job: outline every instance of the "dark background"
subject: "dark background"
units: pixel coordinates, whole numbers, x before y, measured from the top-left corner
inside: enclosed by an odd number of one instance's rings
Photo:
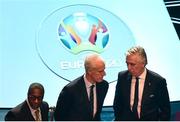
[[[164,0],[164,2],[171,18],[173,24],[175,29],[176,29],[177,34],[179,38],[180,41],[180,0]]]

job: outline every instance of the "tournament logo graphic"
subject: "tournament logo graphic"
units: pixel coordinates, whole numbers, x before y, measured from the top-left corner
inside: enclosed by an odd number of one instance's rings
[[[36,39],[36,47],[38,55],[40,59],[47,68],[56,75],[61,78],[62,81],[66,81],[70,82],[76,78],[84,73],[84,59],[88,53],[97,53],[101,55],[105,59],[106,67],[106,75],[104,78],[110,83],[116,80],[118,72],[122,70],[127,68],[125,61],[125,52],[131,47],[135,44],[135,39],[131,31],[128,27],[125,22],[118,17],[112,13],[104,9],[94,6],[82,4],[78,4],[74,5],[71,5],[60,8],[50,13],[43,19],[39,26],[37,30]]]
[[[98,53],[101,53],[107,45],[107,44],[109,40],[109,34],[107,28],[103,22],[99,19],[87,13],[81,12],[76,12],[78,13],[74,13],[66,18],[60,23],[58,31],[59,37],[64,46],[69,49],[69,51],[75,54],[82,52],[80,51],[85,51],[89,50],[90,51],[94,51]]]

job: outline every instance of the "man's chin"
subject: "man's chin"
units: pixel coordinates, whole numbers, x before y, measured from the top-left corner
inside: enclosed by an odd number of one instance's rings
[[[32,109],[37,110],[39,107],[40,106],[33,106]]]

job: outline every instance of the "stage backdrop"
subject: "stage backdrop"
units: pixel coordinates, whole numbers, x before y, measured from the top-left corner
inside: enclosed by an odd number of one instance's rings
[[[43,84],[45,88],[45,95],[44,100],[48,102],[50,106],[55,106],[59,94],[63,87],[74,79],[84,74],[84,69],[83,62],[86,55],[93,52],[100,54],[106,60],[106,74],[105,79],[109,82],[110,86],[104,103],[105,107],[113,104],[114,93],[118,72],[126,69],[125,56],[125,52],[131,47],[135,45],[140,45],[144,47],[147,53],[148,61],[147,69],[148,68],[155,71],[166,78],[171,101],[180,100],[179,88],[180,84],[179,80],[180,72],[180,42],[165,5],[162,0],[151,0],[147,1],[141,0],[137,1],[127,0],[118,0],[110,1],[98,0],[94,1],[90,0],[37,0],[0,0],[0,108],[13,107],[26,99],[28,86],[33,82],[39,82]]]

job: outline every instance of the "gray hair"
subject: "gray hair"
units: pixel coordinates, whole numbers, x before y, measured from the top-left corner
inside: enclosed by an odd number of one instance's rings
[[[139,56],[141,56],[145,65],[148,63],[147,58],[146,52],[145,51],[143,47],[139,46],[135,46],[131,48],[127,51],[126,56],[132,55],[135,54],[139,54]]]
[[[101,56],[95,53],[92,54],[90,54],[86,56],[84,63],[85,70],[86,72],[94,68],[96,68],[96,64],[92,62],[96,62],[95,61],[100,59],[101,60],[103,61],[104,60],[100,57]]]

